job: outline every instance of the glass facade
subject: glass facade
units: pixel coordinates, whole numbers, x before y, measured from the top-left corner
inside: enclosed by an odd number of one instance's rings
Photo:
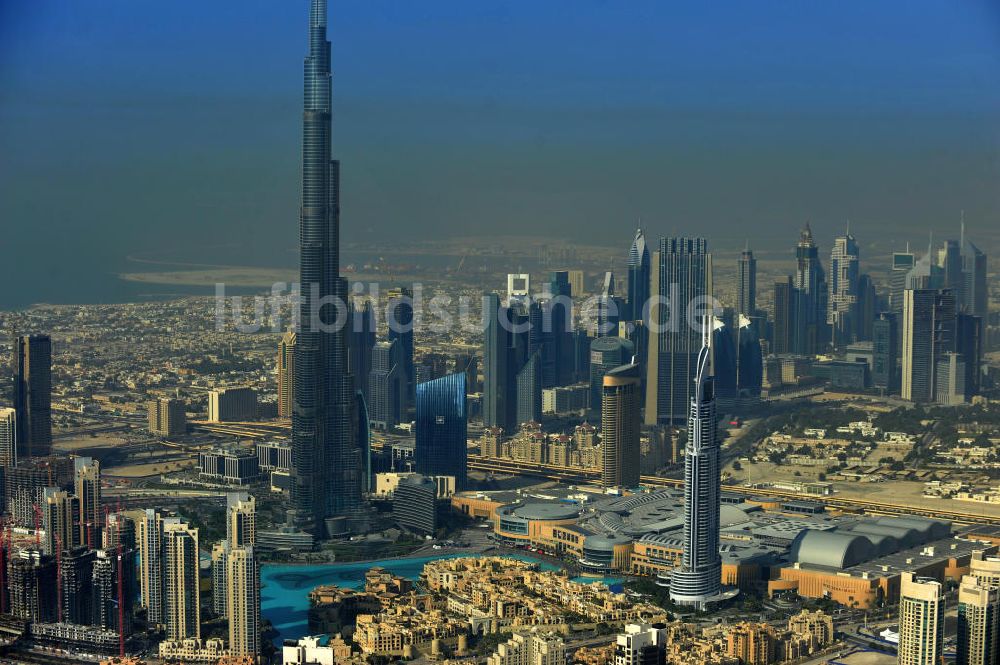
[[[457,373],[416,385],[416,434],[415,459],[417,471],[427,476],[454,476],[457,490],[464,488],[467,475],[467,424],[466,377],[464,373]]]

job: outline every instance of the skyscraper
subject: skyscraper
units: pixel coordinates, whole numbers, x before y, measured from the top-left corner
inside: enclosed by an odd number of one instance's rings
[[[834,346],[842,346],[857,339],[860,270],[858,245],[853,235],[849,232],[835,239],[831,255],[828,301],[826,320],[830,327]]]
[[[680,424],[684,422],[692,394],[701,337],[702,320],[696,317],[689,319],[689,315],[695,314],[706,298],[712,296],[712,258],[704,238],[661,238],[658,251],[654,255],[652,261],[654,272],[651,281],[651,298],[663,298],[669,305],[658,304],[650,309],[651,326],[647,353],[645,415],[646,424]]]
[[[872,332],[872,382],[874,386],[887,394],[895,393],[898,389],[898,373],[897,369],[898,353],[898,347],[897,342],[899,338],[896,315],[890,312],[882,312],[873,323]]]
[[[512,361],[510,352],[509,309],[501,304],[499,294],[489,293],[483,297],[485,326],[484,335],[484,383],[483,410],[484,424],[488,427],[501,427],[508,436],[513,433],[516,427],[515,410],[517,404],[509,401],[514,397],[511,382],[514,374],[510,366]]]
[[[964,575],[962,579],[958,591],[957,630],[956,643],[956,665],[995,665],[1000,657],[1000,590],[971,575]]]
[[[338,309],[328,303],[333,299],[346,306],[348,290],[339,270],[340,177],[339,162],[331,159],[331,89],[330,44],[326,38],[326,0],[312,0],[309,23],[309,53],[304,62],[303,140],[302,145],[302,197],[300,213],[300,299],[299,328],[296,338],[292,425],[292,459],[289,522],[295,527],[321,537],[326,535],[327,518],[355,516],[361,504],[360,458],[356,450],[353,380],[347,369],[343,326],[336,325]]]
[[[279,343],[276,366],[278,393],[278,415],[282,418],[291,418],[293,407],[294,361],[296,335],[295,331],[288,331],[282,337]]]
[[[186,419],[185,402],[181,399],[161,397],[149,402],[147,406],[148,425],[151,433],[161,436],[173,436],[186,433]]]
[[[695,390],[690,402],[690,414],[685,458],[683,551],[681,565],[672,572],[670,582],[670,597],[673,602],[702,609],[721,595],[721,560],[719,552],[720,507],[721,503],[720,481],[719,444],[717,433],[716,405],[713,378],[709,375],[711,350],[707,335],[697,359],[697,371],[694,382]]]
[[[400,341],[396,339],[391,341],[376,343],[372,350],[371,370],[369,374],[369,393],[366,400],[372,425],[378,428],[387,429],[394,427],[401,421],[401,401],[403,390],[403,382],[400,353]]]
[[[943,358],[945,353],[955,350],[956,323],[954,294],[948,290],[922,289],[909,289],[904,292],[901,359],[902,365],[901,394],[903,399],[918,402],[934,402],[935,396],[937,362]]]
[[[353,303],[350,309],[348,340],[348,360],[349,370],[356,383],[355,388],[367,397],[368,393],[368,382],[371,369],[372,351],[376,342],[376,327],[375,312],[370,300],[366,300],[360,303]]]
[[[606,272],[602,281],[602,287],[597,305],[597,323],[595,336],[616,335],[619,323],[622,319],[623,307],[621,300],[616,295],[616,284],[613,272]]]
[[[416,385],[416,425],[414,457],[417,471],[426,476],[455,476],[456,488],[460,490],[465,487],[467,474],[467,418],[465,373],[457,373]]]
[[[987,263],[987,255],[965,237],[965,231],[963,222],[960,240],[963,284],[961,306],[964,311],[986,320],[988,312]]]
[[[257,656],[260,652],[260,635],[261,631],[260,610],[260,573],[259,564],[254,554],[254,547],[249,546],[232,548],[226,557],[227,575],[227,612],[230,650],[233,656]]]
[[[52,437],[51,430],[51,341],[49,335],[26,335],[15,337],[14,342],[12,371],[14,380],[13,395],[13,407],[17,414],[17,431],[16,442],[18,459],[26,459],[32,456],[48,456],[51,452]]]
[[[527,358],[520,366],[515,377],[516,397],[515,423],[519,425],[527,422],[539,422],[541,418],[541,396],[542,384],[540,355],[538,351],[529,354]]]
[[[797,264],[793,282],[795,299],[795,321],[793,327],[793,352],[804,355],[813,355],[821,350],[828,338],[826,321],[827,301],[828,295],[825,273],[819,258],[818,249],[813,239],[811,228],[807,222],[800,234],[800,238],[795,251]]]
[[[256,502],[254,497],[244,492],[232,492],[227,495],[227,511],[226,516],[227,540],[231,547],[252,547],[256,545]]]
[[[602,377],[601,402],[602,445],[603,449],[602,482],[603,487],[617,487],[634,488],[640,484],[640,441],[641,374],[639,364],[623,364],[606,372]]]
[[[592,411],[598,418],[601,411],[603,380],[608,372],[623,365],[631,364],[635,349],[632,341],[619,337],[608,336],[594,339],[590,347],[590,407]]]
[[[982,370],[983,352],[983,320],[978,316],[968,313],[959,313],[956,318],[956,332],[955,349],[962,357],[966,372],[964,379],[966,393],[969,397],[979,394]]]
[[[140,592],[141,604],[147,611],[147,621],[152,626],[161,626],[165,625],[164,578],[166,571],[164,556],[164,518],[157,512],[151,509],[146,509],[139,523],[140,571]],[[178,521],[175,519],[166,521]]]
[[[15,465],[17,460],[16,435],[16,411],[12,408],[0,408],[0,467],[6,468]]]
[[[80,545],[80,531],[77,527],[80,509],[80,502],[78,498],[67,492],[53,487],[49,487],[44,490],[44,502],[42,506],[42,527],[44,531],[44,537],[42,541],[43,551],[47,554],[54,555],[59,551],[72,550]]]
[[[75,483],[75,494],[79,501],[79,542],[86,547],[95,549],[101,547],[101,527],[103,519],[101,508],[100,462],[88,457],[77,457],[74,461]]]
[[[633,321],[642,319],[645,305],[649,298],[650,288],[650,255],[641,227],[636,233],[628,254],[627,264],[628,290],[627,295],[628,319]]]
[[[944,607],[945,603],[943,586],[939,581],[929,578],[916,577],[910,572],[902,572],[900,585],[898,665],[939,665],[943,660],[944,622]]]
[[[388,303],[386,311],[386,319],[388,324],[388,340],[399,340],[401,387],[401,395],[400,408],[401,416],[405,419],[414,406],[415,396],[416,377],[414,363],[414,313],[412,292],[406,286],[387,291]]]
[[[188,524],[175,520],[163,524],[164,620],[168,640],[182,640],[188,638],[200,638],[200,600],[198,530],[190,528]],[[145,558],[141,562],[145,566]]]
[[[776,354],[787,354],[793,352],[795,340],[796,310],[796,291],[790,276],[774,284],[773,299],[773,310],[772,315],[773,323],[771,345],[771,351]]]
[[[736,314],[742,314],[749,318],[755,316],[756,308],[756,260],[747,243],[738,260],[737,275]]]
[[[904,252],[893,252],[889,275],[889,310],[897,316],[897,320],[901,318],[903,306],[903,294],[906,288],[907,276],[915,264],[915,255],[908,250]]]

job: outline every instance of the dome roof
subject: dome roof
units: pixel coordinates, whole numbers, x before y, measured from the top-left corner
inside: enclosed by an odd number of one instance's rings
[[[802,532],[796,537],[791,546],[791,556],[797,563],[841,569],[862,563],[873,558],[876,554],[876,548],[869,539],[862,535],[847,532],[825,531],[810,529]]]

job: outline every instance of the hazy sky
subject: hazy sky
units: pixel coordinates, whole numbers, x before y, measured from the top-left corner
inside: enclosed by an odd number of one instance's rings
[[[1000,5],[994,0],[749,0],[718,3],[652,0],[330,0],[330,37],[333,44],[335,153],[343,160],[344,239],[357,240],[481,232],[565,235],[628,247],[637,216],[652,234],[706,234],[716,246],[736,246],[745,237],[791,245],[803,220],[810,218],[824,246],[849,216],[864,246],[866,235],[921,240],[930,228],[948,229],[964,207],[971,228],[1000,227]],[[124,269],[122,257],[138,251],[237,243],[256,262],[291,263],[297,228],[302,59],[306,50],[306,0],[0,0],[0,224],[5,232],[0,277],[41,299],[55,300],[87,271]]]

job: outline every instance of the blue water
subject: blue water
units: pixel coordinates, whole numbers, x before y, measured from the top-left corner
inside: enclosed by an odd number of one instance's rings
[[[392,559],[364,562],[303,566],[268,564],[262,565],[261,578],[262,583],[261,598],[262,617],[270,620],[279,636],[273,640],[277,646],[285,639],[296,639],[308,634],[308,624],[309,592],[317,586],[331,584],[353,589],[363,588],[365,571],[373,567],[381,567],[399,576],[416,580],[427,562],[440,559],[467,557],[471,555],[459,554],[414,558]],[[505,557],[540,563],[541,570],[559,570],[557,565],[514,554]],[[578,578],[577,580],[585,583],[604,580],[596,578]]]

